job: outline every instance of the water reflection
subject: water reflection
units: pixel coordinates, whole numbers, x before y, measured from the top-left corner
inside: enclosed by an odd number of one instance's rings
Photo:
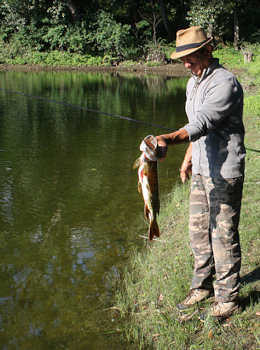
[[[143,234],[146,229],[142,219],[143,204],[136,190],[136,173],[131,169],[135,158],[139,155],[138,144],[146,134],[163,132],[146,124],[134,123],[69,107],[68,103],[126,116],[146,122],[162,125],[175,129],[183,124],[185,117],[183,107],[185,80],[159,77],[140,77],[124,75],[73,73],[10,73],[1,73],[0,106],[0,235],[1,244],[0,343],[3,349],[56,349],[60,348],[73,349],[123,348],[117,340],[105,335],[111,330],[111,321],[104,318],[103,308],[110,300],[110,277],[118,274],[119,266],[125,263],[132,246],[139,244],[139,234]],[[169,160],[160,166],[160,189],[162,194],[171,188],[174,183],[184,147],[177,146]],[[52,103],[47,100],[65,101],[65,104]],[[44,97],[37,99],[23,94]]]

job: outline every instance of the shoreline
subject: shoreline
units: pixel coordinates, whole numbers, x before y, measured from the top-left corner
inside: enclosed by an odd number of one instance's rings
[[[124,73],[152,74],[168,76],[175,77],[180,77],[189,76],[189,73],[180,62],[174,64],[168,64],[149,67],[145,65],[136,65],[126,66],[122,65],[114,66],[65,66],[59,65],[55,66],[45,65],[20,65],[4,64],[0,64],[0,72],[14,71],[17,72],[39,72],[43,71],[48,72],[64,72],[68,71],[75,72],[94,72],[115,73],[115,74],[123,72]]]

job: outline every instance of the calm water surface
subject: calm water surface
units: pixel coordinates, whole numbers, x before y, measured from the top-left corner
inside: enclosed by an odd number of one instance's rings
[[[137,191],[137,174],[132,169],[132,164],[139,154],[138,147],[143,137],[149,134],[160,134],[168,130],[150,125],[154,124],[176,129],[186,122],[184,111],[185,87],[186,80],[156,76],[115,75],[100,73],[20,73],[9,72],[0,74],[0,225],[1,256],[0,275],[0,344],[2,349],[123,349],[118,339],[108,334],[113,327],[110,315],[103,310],[109,305],[111,294],[111,280],[116,278],[121,267],[126,263],[132,248],[143,244],[140,235],[146,234],[147,228],[143,219],[143,202]],[[184,150],[183,145],[170,149],[167,160],[159,165],[160,192],[162,199],[174,185]],[[86,110],[92,109],[135,119],[143,123],[130,121]]]

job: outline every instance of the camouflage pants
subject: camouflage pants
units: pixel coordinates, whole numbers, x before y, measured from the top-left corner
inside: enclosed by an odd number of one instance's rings
[[[243,184],[243,177],[231,179],[219,179],[201,176],[202,175],[193,175],[191,184],[190,205],[190,223],[189,223],[191,247],[194,255],[194,271],[191,288],[211,288],[213,283],[213,275],[215,274],[214,290],[216,301],[225,302],[235,300],[238,294],[240,282],[239,274],[241,263],[241,252],[240,248],[238,228],[240,213]]]

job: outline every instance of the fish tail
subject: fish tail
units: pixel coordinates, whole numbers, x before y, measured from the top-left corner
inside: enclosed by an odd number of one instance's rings
[[[159,237],[160,235],[160,233],[158,225],[156,220],[153,220],[150,225],[149,230],[149,240],[152,241],[154,237]]]

